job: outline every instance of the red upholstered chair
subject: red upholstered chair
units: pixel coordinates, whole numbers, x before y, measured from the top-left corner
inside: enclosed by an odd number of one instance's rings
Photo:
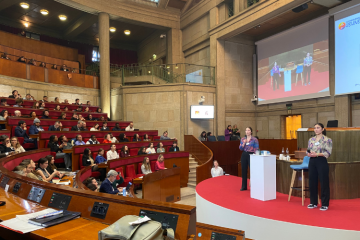
[[[53,163],[58,164],[64,163],[64,158],[60,158],[56,159],[56,152],[51,152],[51,155],[54,157],[55,161],[55,162]]]
[[[139,174],[142,173],[141,167],[142,165],[142,163],[139,163],[138,166],[138,172]]]
[[[153,138],[153,142],[154,141],[160,140],[160,136],[154,136]]]
[[[128,164],[130,165],[126,165],[126,173],[127,177],[131,178],[132,179],[133,179],[144,176],[144,174],[137,174],[135,173],[135,169],[133,164]]]
[[[51,119],[58,119],[58,117],[51,117]]]
[[[98,178],[100,177],[100,172],[96,171],[97,172],[91,172],[91,177]],[[80,154],[79,157],[79,163],[80,169],[83,169],[84,167],[82,164],[82,160],[83,154]]]
[[[173,146],[167,146],[166,148],[166,152],[169,152],[171,147]]]
[[[86,143],[89,139],[90,138],[83,138],[83,141]]]
[[[46,140],[45,143],[45,148],[49,148],[48,147],[49,140]]]
[[[124,178],[124,182],[121,184],[117,186],[123,187],[126,187],[127,186],[129,182],[131,182],[132,179],[125,177],[123,170],[123,168],[121,167],[119,167],[115,169],[115,171],[120,172],[122,177]],[[115,178],[118,180],[121,178],[118,176]]]
[[[97,141],[101,143],[104,141],[104,138],[97,138]]]
[[[19,142],[22,147],[27,150],[28,149],[34,149],[35,147],[34,143],[24,143],[24,138],[22,137],[18,137]]]
[[[129,151],[130,156],[137,156],[138,154],[138,148],[131,148]]]
[[[156,161],[151,161],[150,164],[152,172],[155,172],[155,169]]]
[[[97,150],[96,152],[92,152],[92,156],[95,162],[96,157],[98,154]]]
[[[50,126],[45,126],[43,127],[44,131],[48,131],[49,127]]]

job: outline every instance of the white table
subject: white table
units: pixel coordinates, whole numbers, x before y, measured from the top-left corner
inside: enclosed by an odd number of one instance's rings
[[[256,155],[252,154],[254,155],[250,155],[250,174],[251,188],[250,186],[251,198],[252,198],[264,201],[276,199],[276,155]]]

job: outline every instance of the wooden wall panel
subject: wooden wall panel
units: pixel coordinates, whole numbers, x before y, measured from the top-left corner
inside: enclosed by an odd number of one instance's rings
[[[84,87],[89,88],[94,88],[94,77],[90,75],[83,75],[84,77]]]
[[[0,59],[0,74],[13,77],[26,79],[27,78],[26,71],[26,64],[18,62],[10,61],[11,60]]]
[[[33,80],[41,82],[45,82],[45,69],[43,67],[39,67],[30,65],[30,80]]]

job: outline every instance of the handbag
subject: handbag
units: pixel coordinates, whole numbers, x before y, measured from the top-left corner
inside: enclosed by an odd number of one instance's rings
[[[111,239],[128,240],[162,240],[166,239],[170,240],[174,240],[174,233],[173,229],[169,228],[165,230],[162,229],[162,224],[159,222],[151,220],[137,225],[130,225],[129,223],[137,220],[140,216],[132,215],[128,215],[121,218],[111,225],[103,230],[99,231],[98,236],[99,240]],[[167,236],[163,236],[165,231],[167,232]]]

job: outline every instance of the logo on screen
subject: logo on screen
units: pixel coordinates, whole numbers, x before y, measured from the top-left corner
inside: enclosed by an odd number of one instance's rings
[[[195,115],[200,114],[200,111],[195,111]]]
[[[341,22],[338,27],[339,27],[339,30],[343,30],[346,26],[346,23],[345,22]]]

